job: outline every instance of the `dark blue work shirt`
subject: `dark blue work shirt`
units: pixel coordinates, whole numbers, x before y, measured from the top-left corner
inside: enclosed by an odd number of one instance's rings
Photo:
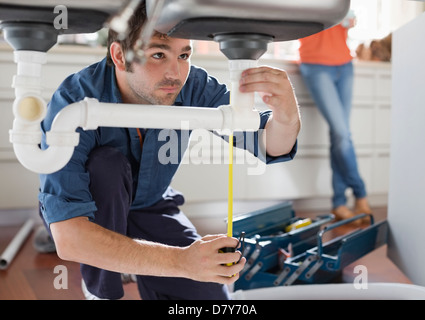
[[[89,190],[89,175],[85,167],[90,152],[95,148],[101,146],[111,146],[121,151],[128,159],[132,167],[133,177],[136,188],[132,205],[132,209],[146,208],[169,196],[172,190],[169,186],[183,156],[184,150],[187,148],[190,132],[182,130],[174,130],[170,132],[169,137],[177,135],[178,139],[164,139],[168,134],[162,129],[148,129],[145,133],[142,152],[137,128],[126,128],[100,127],[98,129],[85,131],[79,128],[80,140],[69,163],[62,169],[52,174],[41,174],[39,199],[43,216],[47,224],[85,215],[92,220],[97,209]],[[108,66],[105,58],[101,62],[96,63],[65,79],[53,96],[48,107],[47,115],[42,124],[43,134],[42,148],[46,148],[45,137],[45,132],[49,131],[53,120],[59,111],[71,103],[80,101],[87,97],[97,99],[101,102],[114,103],[122,103],[121,95],[116,82],[114,67]],[[229,92],[225,85],[221,84],[203,69],[192,66],[187,80],[175,102],[175,106],[216,107],[229,104]],[[164,145],[174,143],[173,150],[178,150],[177,160],[165,164],[158,160],[158,155]],[[264,156],[263,161],[270,163],[290,160],[294,157],[296,150],[296,144],[289,154],[279,157]],[[270,115],[270,111],[260,112],[261,118],[260,129],[264,127]],[[241,146],[258,156],[256,141],[253,146]]]

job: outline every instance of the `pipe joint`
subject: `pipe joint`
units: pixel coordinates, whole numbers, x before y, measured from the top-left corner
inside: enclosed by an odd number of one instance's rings
[[[25,50],[15,50],[14,53],[14,62],[20,64],[18,63],[23,63],[30,64],[34,66],[40,65],[40,66],[46,63],[47,61],[47,56],[46,52],[37,51]],[[18,68],[18,74],[22,69],[24,73],[29,71],[30,70],[26,68]],[[37,67],[38,72],[40,71],[41,67]],[[35,70],[34,68],[29,69],[31,70]]]
[[[217,108],[222,112],[223,120],[221,130],[217,133],[228,134],[228,130],[235,131],[257,131],[260,126],[260,116],[257,110],[247,110],[242,113],[231,105],[222,105]]]
[[[36,94],[40,94],[42,90],[41,79],[40,77],[29,76],[19,75],[15,75],[13,78],[12,84],[12,88],[14,88],[16,93],[17,97],[21,96],[24,94],[32,93]]]
[[[47,145],[52,146],[70,147],[74,147],[78,145],[79,143],[79,136],[80,136],[78,132],[56,132],[50,131],[46,133],[46,141]]]
[[[13,144],[21,144],[34,145],[38,145],[41,141],[42,135],[40,131],[19,130],[19,129],[14,128],[13,130],[9,130],[9,141]]]

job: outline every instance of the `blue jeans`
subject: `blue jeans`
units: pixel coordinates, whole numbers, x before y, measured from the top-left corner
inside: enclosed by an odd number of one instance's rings
[[[330,141],[330,157],[332,173],[332,185],[334,194],[332,200],[333,208],[346,204],[346,198],[345,193],[348,188],[352,188],[355,198],[362,198],[366,196],[366,191],[364,183],[359,173],[357,163],[355,151],[351,137],[350,124],[350,116],[352,101],[353,75],[353,64],[350,62],[346,64],[338,66],[330,66],[315,64],[300,64],[300,70],[306,85],[319,110],[329,125]]]

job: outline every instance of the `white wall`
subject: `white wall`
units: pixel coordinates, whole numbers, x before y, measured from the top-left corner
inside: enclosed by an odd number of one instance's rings
[[[247,200],[318,199],[317,202],[302,202],[308,206],[327,208],[330,204],[331,188],[328,155],[329,142],[326,124],[316,109],[303,83],[296,64],[287,62],[272,60],[261,60],[260,63],[286,69],[293,83],[301,108],[303,127],[299,139],[299,150],[295,160],[290,162],[268,166],[264,174],[251,176],[252,170],[262,170],[256,163],[256,159],[236,151],[237,159],[243,159],[245,164],[236,164],[234,169],[235,183],[234,195],[236,200]],[[360,170],[365,181],[373,203],[378,204],[386,203],[388,188],[388,179],[390,142],[389,137],[391,74],[391,65],[383,63],[357,63],[355,67],[355,82],[352,121],[353,138],[357,151]],[[12,126],[12,103],[14,96],[11,82],[16,69],[11,49],[6,45],[0,45],[0,69],[2,73],[0,80],[0,109],[2,113],[0,120],[0,208],[23,208],[37,206],[38,179],[36,175],[23,169],[17,162],[13,153],[12,146],[8,141],[8,131]],[[221,139],[211,136],[214,150],[210,154],[222,156],[221,164],[194,164],[196,160],[186,159],[189,164],[182,164],[172,185],[186,194],[186,198],[188,202],[211,201],[226,201],[227,197],[227,152],[227,146]],[[46,86],[45,98],[49,99],[54,90],[67,75],[103,58],[105,49],[61,47],[51,49],[48,55],[48,62],[43,71],[44,82]],[[194,56],[192,63],[204,67],[223,82],[228,82],[227,61],[222,57]],[[198,152],[201,146],[197,140],[193,140],[191,144]],[[191,149],[185,156],[191,156]]]

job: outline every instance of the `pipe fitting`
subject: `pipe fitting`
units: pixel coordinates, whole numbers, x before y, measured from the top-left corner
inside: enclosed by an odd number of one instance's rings
[[[244,93],[240,92],[239,88],[240,86],[240,81],[242,72],[247,69],[252,68],[257,66],[257,60],[229,60],[229,68],[230,74],[231,88],[230,105],[238,112],[242,114],[253,110],[254,108],[255,96],[254,92]]]
[[[69,105],[63,109],[58,113],[53,121],[50,131],[46,133],[46,142],[49,147],[69,147],[73,148],[79,144],[79,133],[75,131],[80,127],[85,128],[87,121],[88,98],[87,99]]]
[[[260,117],[257,110],[255,110],[255,93],[243,93],[239,90],[241,74],[246,69],[257,67],[257,60],[245,59],[237,59],[235,60],[229,60],[229,66],[231,85],[230,103],[232,114],[232,123],[231,127],[233,130],[250,131],[255,131],[259,129],[260,121]]]
[[[79,133],[75,131],[79,127],[83,127],[85,123],[86,105],[86,101],[82,101],[70,105],[63,109],[55,118],[50,131],[46,133],[46,142],[49,148],[42,150],[39,146],[42,136],[39,118],[35,121],[22,121],[22,117],[16,117],[14,121],[13,128],[10,132],[10,140],[13,144],[15,154],[22,165],[29,170],[37,173],[46,174],[52,173],[61,169],[68,163],[72,156],[74,151],[74,147],[79,144]],[[33,97],[23,99],[31,99],[29,104],[32,104]],[[28,119],[32,113],[28,112]],[[25,110],[25,107],[17,108]],[[34,108],[33,104],[30,108]],[[24,106],[24,103],[19,104]]]
[[[243,114],[231,105],[223,105],[218,107],[222,114],[222,124],[220,130],[216,130],[218,134],[227,135],[229,134],[229,131],[257,131],[260,126],[260,116],[257,110],[253,110],[245,111]]]
[[[25,95],[15,99],[13,106],[13,113],[15,117],[18,121],[22,121],[26,123],[32,123],[36,122],[40,123],[44,118],[46,114],[47,110],[47,105],[43,98],[39,96],[31,95]]]

